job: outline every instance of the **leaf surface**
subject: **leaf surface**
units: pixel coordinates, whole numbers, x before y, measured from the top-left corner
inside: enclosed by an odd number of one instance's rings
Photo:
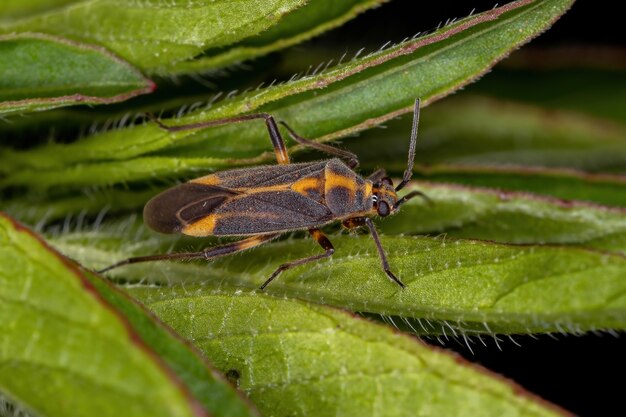
[[[623,190],[626,185],[626,176],[622,175],[602,174],[591,174],[574,170],[519,167],[512,166],[506,167],[492,167],[464,165],[438,165],[430,167],[418,166],[414,172],[420,177],[429,181],[460,184],[474,186],[535,193],[568,200],[583,200],[611,206],[626,207],[626,195]]]
[[[438,165],[464,165],[502,168],[514,165],[518,166],[573,169],[590,172],[626,172],[626,126],[604,119],[591,117],[582,113],[560,110],[490,98],[466,95],[462,98],[451,98],[428,108],[421,115],[419,136],[415,161],[423,166]],[[411,128],[411,117],[406,117],[400,120],[390,122],[384,130],[371,130],[347,142],[348,147],[359,153],[363,166],[372,169],[381,163],[394,172],[401,174],[405,168],[408,139]]]
[[[442,351],[425,345],[412,338],[393,332],[389,329],[330,308],[246,292],[235,293],[193,286],[185,289],[178,286],[162,288],[132,288],[130,293],[138,297],[166,322],[212,357],[219,358],[218,367],[229,375],[267,415],[318,416],[358,416],[367,415],[390,416],[420,415],[473,416],[508,415],[521,416],[543,416],[562,415],[566,413],[530,395],[508,382]]]
[[[154,84],[126,62],[114,56],[102,48],[50,36],[33,34],[0,36],[0,115],[19,112],[38,111],[64,106],[80,104],[104,104],[122,101],[137,95],[150,92],[155,88]]]
[[[31,0],[27,1],[17,0],[5,0],[0,3],[0,21],[8,21],[17,17],[21,17],[50,10],[62,6],[80,1],[81,0]]]
[[[223,48],[205,52],[202,56],[192,60],[178,63],[167,69],[168,72],[177,74],[204,71],[224,67],[232,64],[276,51],[307,40],[335,27],[339,26],[364,11],[384,3],[387,0],[345,0],[340,2],[331,0],[315,0],[286,16],[275,25],[264,32]]]
[[[571,0],[522,0],[460,21],[421,38],[416,38],[356,60],[339,65],[320,74],[312,75],[270,88],[249,92],[184,118],[163,121],[171,125],[229,117],[252,111],[267,111],[284,120],[305,137],[328,140],[371,127],[411,110],[415,97],[421,97],[426,104],[448,94],[478,77],[512,50],[543,31],[571,5]],[[149,179],[166,170],[178,176],[187,175],[198,169],[208,170],[236,164],[270,161],[272,156],[266,130],[261,122],[250,122],[198,131],[188,131],[170,134],[152,124],[122,129],[91,137],[70,145],[47,145],[22,153],[5,151],[6,170],[11,172],[0,185],[23,185],[46,188],[54,185],[109,184],[121,181]],[[38,166],[38,173],[26,172],[28,166]]]
[[[573,245],[626,255],[626,210],[580,202],[567,201],[543,197],[526,193],[504,192],[495,190],[429,183],[415,183],[407,187],[407,191],[417,189],[425,193],[432,201],[431,205],[420,199],[413,199],[402,206],[401,212],[379,222],[380,227],[387,234],[421,234],[438,235],[443,234],[456,237],[477,239],[517,244]]]
[[[266,0],[262,1],[244,0],[226,2],[173,0],[169,2],[154,1],[89,0],[74,3],[71,7],[59,7],[49,11],[6,22],[0,23],[0,33],[23,32],[39,32],[72,38],[84,42],[98,44],[107,48],[143,70],[153,73],[162,70],[165,66],[194,57],[209,48],[227,45],[258,33],[274,25],[284,15],[303,5],[305,0]]]
[[[0,354],[0,361],[5,364],[0,371],[0,390],[15,402],[36,413],[48,416],[117,416],[121,415],[146,416],[208,416],[207,409],[221,415],[249,416],[254,414],[204,361],[199,355],[152,318],[146,311],[108,283],[60,255],[34,234],[3,214],[0,218],[0,260],[3,266],[0,272],[0,339],[3,348]]]
[[[515,245],[456,239],[444,235],[436,237],[419,237],[383,235],[382,239],[392,270],[408,286],[404,291],[388,279],[382,270],[374,244],[369,236],[342,236],[329,231],[328,235],[336,250],[332,258],[285,271],[266,289],[267,293],[331,305],[354,311],[445,322],[470,332],[535,333],[562,331],[577,332],[606,328],[626,329],[626,257],[617,250],[613,253],[567,246]],[[111,276],[123,280],[161,283],[180,282],[201,282],[213,288],[228,285],[254,289],[259,287],[280,264],[322,252],[310,239],[287,239],[262,246],[242,255],[224,257],[210,262],[210,269],[205,262],[192,263],[170,262],[137,264],[112,271]],[[78,258],[86,264],[99,268],[130,256],[160,253],[168,250],[181,251],[199,250],[217,243],[189,238],[177,242],[134,229],[127,224],[120,228],[65,235],[53,240],[60,250]],[[581,238],[587,236],[583,226],[593,220],[577,218],[576,210],[572,210],[569,217],[563,212],[559,224],[547,229],[545,240],[562,238],[567,230],[578,232]],[[623,234],[611,244],[609,233],[601,244],[623,248]],[[419,216],[409,210],[404,221],[410,224],[411,218],[419,228]],[[510,238],[513,233],[502,224],[499,233],[502,238]],[[128,242],[120,241],[119,235],[132,236]],[[497,234],[495,228],[478,232]],[[523,238],[523,225],[518,225],[518,233]],[[529,216],[524,220],[529,223],[534,219]]]

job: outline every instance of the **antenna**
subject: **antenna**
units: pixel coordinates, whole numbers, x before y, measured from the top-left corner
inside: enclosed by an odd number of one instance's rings
[[[413,116],[413,122],[408,155],[408,162],[407,167],[404,173],[403,178],[399,185],[395,188],[396,192],[404,188],[411,178],[414,164],[414,159],[416,151],[416,143],[418,130],[420,111],[420,100],[418,97],[415,101]]]

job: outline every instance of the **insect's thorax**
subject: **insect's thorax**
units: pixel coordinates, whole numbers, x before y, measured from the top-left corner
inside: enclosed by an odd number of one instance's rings
[[[339,160],[332,159],[328,162],[323,173],[324,177],[323,196],[325,204],[337,218],[359,215],[365,215],[370,213],[372,209],[372,182],[364,179],[357,174]]]

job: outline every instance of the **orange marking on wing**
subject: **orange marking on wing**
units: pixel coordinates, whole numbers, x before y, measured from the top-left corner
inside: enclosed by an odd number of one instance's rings
[[[310,178],[304,178],[292,184],[290,188],[294,191],[303,194],[307,194],[307,190],[316,189],[320,188],[321,182],[319,178],[314,177]]]
[[[256,193],[284,191],[288,190],[289,184],[278,184],[280,185],[275,185],[263,187],[259,187],[247,188],[245,187],[232,189],[242,193],[242,195],[234,197],[235,198],[239,197],[243,198],[247,195]]]
[[[373,183],[370,181],[366,181],[365,184],[365,191],[364,196],[365,194],[365,199],[371,199],[373,190]]]
[[[347,188],[350,192],[351,195],[355,195],[357,190],[357,184],[354,178],[345,177],[345,176],[337,174],[331,172],[327,172],[325,180],[325,189],[327,193],[331,189],[335,187],[340,187]]]
[[[187,235],[200,237],[212,235],[215,228],[216,224],[220,217],[219,215],[213,214],[209,214],[203,218],[183,228],[182,233]]]
[[[212,174],[206,176],[191,180],[190,182],[203,184],[204,185],[218,185],[222,182],[217,174]]]
[[[259,237],[247,239],[238,242],[238,244],[239,250],[243,250],[251,248],[256,246],[260,244],[258,243],[264,242],[264,236],[259,236]]]

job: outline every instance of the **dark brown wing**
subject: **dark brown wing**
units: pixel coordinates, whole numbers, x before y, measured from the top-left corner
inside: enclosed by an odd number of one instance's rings
[[[259,234],[318,227],[335,219],[332,212],[324,205],[299,193],[289,190],[279,191],[260,192],[249,194],[242,194],[226,200],[212,210],[211,214],[185,228],[182,232],[189,235],[202,236],[209,234],[218,236]]]
[[[163,233],[174,233],[179,232],[189,225],[206,216],[230,198],[240,194],[239,193],[219,186],[213,186],[188,182],[164,191],[151,199],[144,208],[144,221],[151,229]]]
[[[290,184],[304,177],[323,172],[326,166],[330,160],[316,162],[280,165],[272,165],[237,169],[219,172],[207,176],[192,180],[193,183],[209,185],[218,185],[225,188],[253,188],[260,187],[277,186],[285,184]]]

